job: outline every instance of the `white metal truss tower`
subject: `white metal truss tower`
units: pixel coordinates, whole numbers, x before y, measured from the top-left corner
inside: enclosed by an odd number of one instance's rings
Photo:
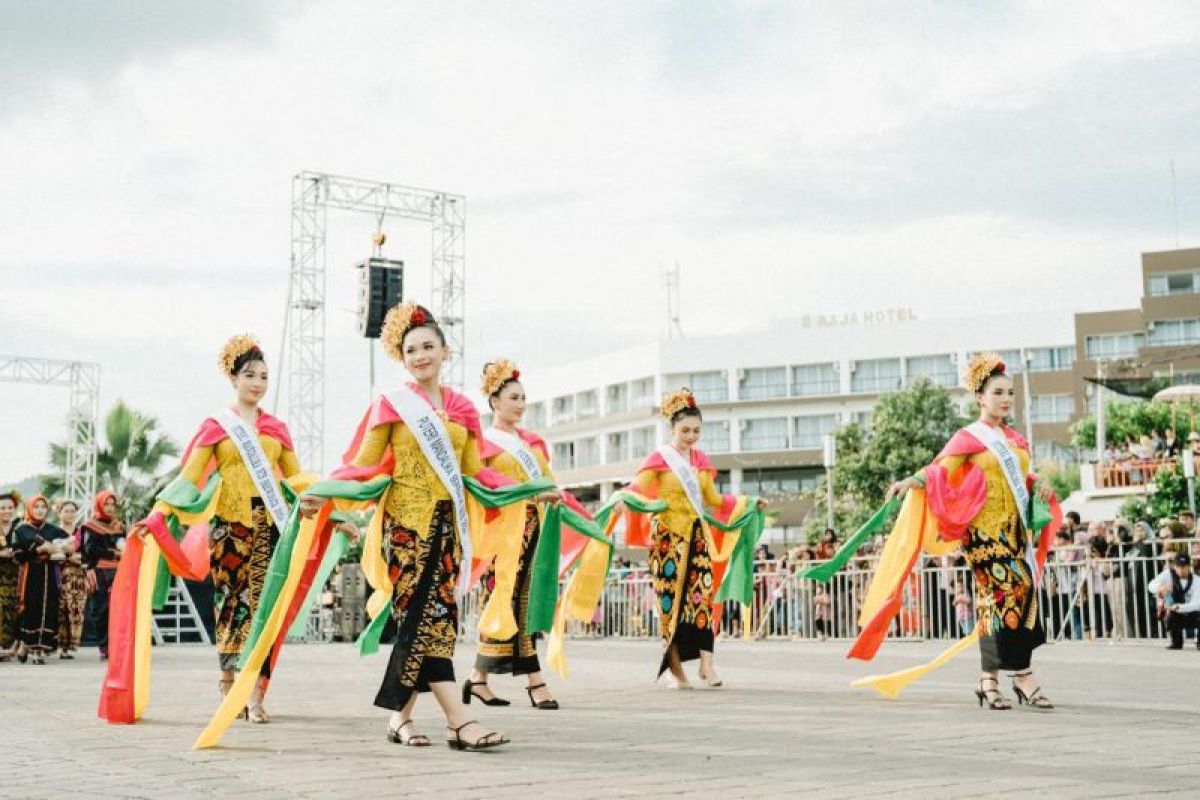
[[[300,461],[310,469],[323,470],[326,261],[326,232],[329,208],[370,215],[377,220],[388,217],[428,222],[431,228],[431,309],[445,332],[452,355],[445,380],[460,391],[465,383],[465,196],[386,183],[306,171],[293,176],[292,187],[290,276],[285,328],[288,387],[287,417]]]
[[[67,417],[67,428],[64,496],[79,502],[81,510],[88,508],[95,492],[97,455],[96,432],[99,413],[99,394],[100,366],[94,363],[11,356],[0,356],[0,381],[68,387],[69,393],[69,407]]]

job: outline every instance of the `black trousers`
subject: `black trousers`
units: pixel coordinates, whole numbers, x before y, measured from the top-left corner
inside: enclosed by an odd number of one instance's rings
[[[1165,621],[1171,641],[1171,646],[1178,648],[1183,646],[1184,629],[1200,627],[1200,612],[1180,613],[1168,612]]]
[[[98,567],[94,569],[96,576],[96,590],[90,598],[90,617],[100,651],[106,654],[108,647],[108,630],[110,597],[113,583],[115,579],[116,569]]]

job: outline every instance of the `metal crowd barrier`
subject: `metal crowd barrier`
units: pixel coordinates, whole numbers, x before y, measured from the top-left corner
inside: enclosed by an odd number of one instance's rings
[[[1092,558],[1080,547],[1051,551],[1037,600],[1048,640],[1091,639],[1147,639],[1166,635],[1158,616],[1157,599],[1148,592],[1149,583],[1165,569],[1176,551],[1193,552],[1194,541],[1173,541],[1150,557],[1131,549],[1111,558]],[[754,598],[748,612],[737,603],[725,603],[719,621],[719,631],[724,636],[781,639],[854,638],[860,630],[857,621],[876,564],[873,558],[858,558],[826,584],[797,578],[795,568],[774,560],[756,564]],[[969,567],[931,557],[914,570],[906,584],[902,605],[889,633],[889,638],[914,640],[957,639],[972,628],[975,620],[974,578]],[[568,623],[569,637],[653,639],[659,636],[658,600],[647,570],[635,567],[612,571],[592,621]],[[463,635],[473,641],[481,594],[476,588],[461,606]]]

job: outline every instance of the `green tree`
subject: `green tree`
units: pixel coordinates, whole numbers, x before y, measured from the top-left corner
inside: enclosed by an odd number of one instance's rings
[[[910,387],[881,397],[875,407],[869,427],[851,423],[836,432],[837,462],[833,471],[835,502],[835,522],[840,531],[847,532],[861,525],[883,501],[888,487],[893,481],[909,476],[932,461],[955,432],[969,421],[960,414],[951,393],[922,378]],[[810,517],[806,531],[811,537],[824,528],[827,515],[826,490],[824,486],[813,492],[814,512]]]
[[[1163,434],[1175,423],[1177,438],[1184,441],[1192,429],[1191,420],[1195,419],[1200,411],[1200,404],[1176,404],[1157,402],[1114,402],[1106,404],[1106,441],[1122,445],[1128,437],[1136,441],[1143,435],[1150,435],[1156,431]],[[1089,415],[1077,421],[1071,428],[1072,442],[1082,448],[1095,448],[1097,432],[1095,415]]]
[[[178,472],[178,466],[163,472],[162,462],[179,454],[179,446],[166,435],[160,432],[156,418],[132,409],[120,399],[106,416],[104,422],[105,441],[99,445],[97,457],[97,488],[113,490],[121,499],[125,518],[129,520],[139,519],[149,511],[155,496]],[[66,457],[66,443],[52,443],[50,447],[50,465],[55,471],[39,476],[43,492],[53,499],[63,494]],[[89,498],[72,498],[87,503]]]
[[[1188,508],[1187,485],[1183,472],[1182,464],[1176,463],[1173,468],[1160,470],[1155,476],[1153,485],[1155,489],[1143,498],[1137,498],[1126,502],[1121,509],[1121,514],[1131,521],[1143,519],[1155,524],[1161,519],[1174,516]]]

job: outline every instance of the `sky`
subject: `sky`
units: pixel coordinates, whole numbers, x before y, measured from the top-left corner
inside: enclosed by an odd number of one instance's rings
[[[260,336],[274,366],[280,350],[287,282],[291,175],[308,169],[436,189],[467,197],[467,373],[492,356],[514,357],[536,396],[536,368],[658,337],[667,329],[662,270],[680,263],[684,334],[741,335],[777,320],[875,307],[910,307],[920,316],[959,316],[981,306],[1066,312],[1136,305],[1141,252],[1200,245],[1200,94],[1200,5],[1184,3],[744,3],[358,2],[129,0],[118,4],[0,0],[0,176],[0,268],[6,292],[0,307],[1,354],[99,362],[104,410],[119,398],[154,416],[180,442],[231,396],[214,363],[225,338],[245,330]],[[330,213],[328,254],[327,469],[368,401],[367,346],[355,331],[355,263],[368,256],[376,220]],[[44,469],[49,441],[62,437],[65,391],[0,383],[0,483]],[[410,297],[429,297],[429,228],[386,218],[387,256],[405,261]],[[399,381],[399,367],[380,360],[380,383]]]

